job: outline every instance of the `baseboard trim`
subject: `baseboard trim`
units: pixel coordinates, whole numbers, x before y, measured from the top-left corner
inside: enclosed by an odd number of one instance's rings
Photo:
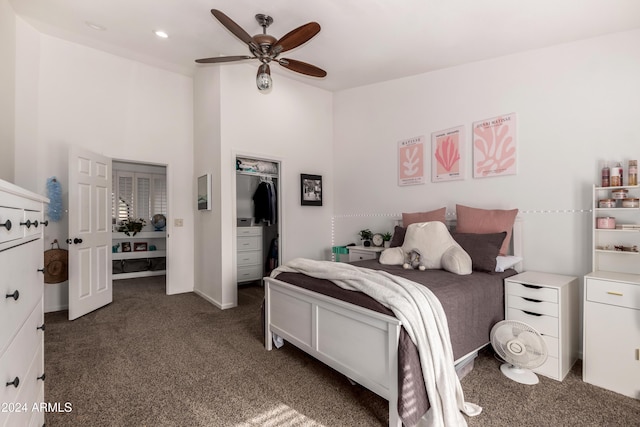
[[[199,290],[195,289],[193,292],[201,297],[218,308],[223,310],[226,309],[233,308],[237,305],[233,304],[222,304]]]

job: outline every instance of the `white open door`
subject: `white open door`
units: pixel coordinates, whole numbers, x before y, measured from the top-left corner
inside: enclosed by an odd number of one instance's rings
[[[69,242],[69,320],[75,319],[112,302],[111,223],[111,188],[112,172],[111,159],[98,154],[71,147],[69,154],[69,213],[68,218]]]

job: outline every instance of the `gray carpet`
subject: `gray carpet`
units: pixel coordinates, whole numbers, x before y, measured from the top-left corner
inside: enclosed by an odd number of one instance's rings
[[[194,294],[165,296],[164,277],[114,281],[114,303],[70,323],[66,311],[46,314],[45,357],[45,401],[71,404],[72,411],[46,414],[46,426],[382,426],[387,424],[387,402],[360,386],[352,386],[344,377],[290,345],[270,352],[264,351],[260,321],[260,306],[264,291],[258,286],[241,287],[238,294],[239,308],[221,311]],[[503,377],[491,352],[485,350],[476,361],[474,370],[462,380],[466,399],[485,408],[480,416],[468,419],[469,426],[640,426],[640,401],[629,398],[583,383],[579,363],[562,383],[542,377],[537,386],[520,385]]]

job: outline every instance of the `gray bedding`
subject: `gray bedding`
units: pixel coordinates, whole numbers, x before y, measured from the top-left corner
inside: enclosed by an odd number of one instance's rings
[[[354,262],[353,264],[361,267],[386,271],[427,286],[438,298],[446,312],[455,360],[488,343],[491,328],[497,322],[504,319],[504,290],[503,279],[516,274],[515,270],[508,270],[503,273],[494,273],[474,272],[470,275],[462,276],[442,270],[406,270],[399,266],[382,265],[376,260]],[[399,383],[398,412],[405,426],[415,425],[429,407],[427,396],[423,381],[412,381],[411,378],[423,378],[417,349],[403,329],[400,338],[398,355],[399,359]],[[379,312],[394,316],[392,312],[370,297],[360,292],[345,290],[327,280],[314,278],[298,273],[280,273],[276,279]]]

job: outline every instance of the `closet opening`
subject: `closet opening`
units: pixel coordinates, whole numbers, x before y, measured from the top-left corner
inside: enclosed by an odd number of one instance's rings
[[[157,280],[163,280],[166,291],[167,254],[167,243],[166,245],[168,214],[167,181],[167,166],[112,160],[112,280],[118,280],[157,276]]]
[[[280,161],[244,156],[236,156],[236,254],[237,276],[236,281],[239,286],[252,284],[262,285],[262,278],[269,275],[280,263],[281,244],[280,197]]]

